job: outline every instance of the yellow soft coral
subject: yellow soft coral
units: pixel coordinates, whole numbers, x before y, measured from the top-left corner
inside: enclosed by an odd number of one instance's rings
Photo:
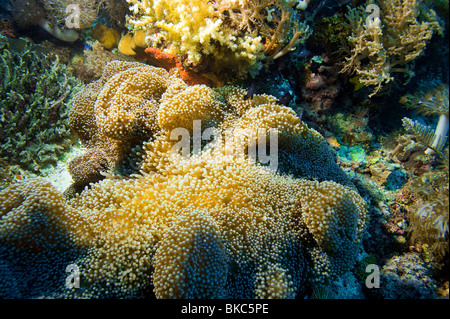
[[[172,44],[167,52],[172,54],[187,55],[189,61],[194,63],[200,61],[202,54],[212,54],[218,58],[227,58],[226,54],[232,54],[236,56],[234,60],[245,60],[249,63],[252,64],[258,55],[262,54],[262,47],[260,43],[261,38],[248,36],[238,37],[229,30],[222,27],[222,20],[218,18],[214,11],[213,6],[204,0],[187,1],[183,0],[169,1],[165,0],[155,1],[127,0],[131,5],[130,9],[133,14],[128,20],[128,24],[136,30],[143,29],[148,33],[155,29],[164,34],[164,39]],[[228,48],[224,52],[223,48]]]
[[[201,85],[186,87],[175,74],[162,73],[167,89],[155,84],[162,71],[136,64],[115,62],[106,68],[101,78],[81,96],[76,108],[93,103],[113,108],[97,118],[96,107],[90,106],[88,116],[80,115],[76,122],[78,127],[95,130],[87,135],[99,142],[102,130],[100,123],[110,116],[113,124],[116,94],[122,93],[122,108],[132,107],[135,100],[127,97],[130,92],[137,98],[158,101],[157,121],[159,126],[149,133],[149,142],[144,145],[140,173],[127,177],[110,174],[64,203],[61,196],[46,186],[38,191],[39,196],[58,206],[37,204],[21,200],[23,196],[30,193],[36,184],[26,182],[3,191],[0,196],[5,201],[0,207],[0,214],[11,217],[0,219],[0,239],[17,238],[11,245],[20,246],[22,235],[32,240],[39,231],[25,232],[15,225],[18,217],[25,216],[39,207],[39,213],[56,219],[63,227],[51,229],[66,243],[60,233],[67,233],[86,250],[70,260],[80,268],[81,289],[61,291],[53,287],[44,287],[43,296],[58,294],[67,297],[141,297],[151,286],[157,298],[293,298],[302,293],[304,287],[323,285],[353,267],[367,220],[367,209],[364,202],[354,189],[347,186],[323,137],[300,121],[294,111],[277,103],[274,97],[256,94],[246,106],[238,106],[244,92],[236,88],[211,89]],[[272,169],[261,164],[259,158],[250,158],[246,152],[239,154],[226,151],[239,149],[238,140],[225,138],[227,132],[246,128],[268,130],[273,129],[284,136],[280,145],[280,167]],[[215,126],[218,139],[204,141],[198,152],[183,156],[172,147],[179,141],[171,139],[171,130],[180,125],[189,126],[196,119]],[[324,180],[319,182],[283,174],[283,160],[290,162],[296,152],[301,153],[302,159],[291,164],[298,168],[297,175]],[[152,74],[155,80],[131,81],[143,70]],[[15,258],[17,250],[0,251],[10,260]],[[154,123],[155,118],[143,116],[138,120]],[[52,239],[44,236],[44,242]]]
[[[261,60],[269,61],[278,58],[295,49],[297,44],[307,39],[312,32],[306,24],[298,22],[294,8],[295,4],[291,1],[277,0],[240,1],[174,0],[126,0],[131,4],[130,9],[132,13],[127,20],[128,26],[132,29],[138,31],[145,30],[148,46],[157,46],[168,53],[177,55],[183,61],[194,66],[199,63],[205,63],[215,72],[230,70],[241,75],[254,72],[262,67]]]
[[[69,115],[69,124],[72,129],[79,137],[82,143],[89,148],[90,155],[96,159],[97,163],[92,162],[86,155],[71,162],[70,171],[76,183],[86,184],[102,179],[101,173],[113,169],[122,160],[124,155],[134,146],[135,140],[143,139],[159,129],[157,117],[157,113],[161,96],[167,88],[169,77],[169,73],[163,69],[133,62],[113,61],[106,66],[100,79],[87,85],[74,99],[74,103]]]
[[[128,69],[118,73],[110,78],[104,85],[95,102],[94,109],[97,124],[101,132],[106,136],[118,139],[127,138],[136,134],[141,134],[155,130],[156,120],[156,111],[158,107],[158,102],[166,88],[166,81],[168,77],[168,73],[164,69],[147,66],[141,66]]]
[[[158,112],[158,122],[161,128],[165,130],[172,130],[176,128],[185,128],[191,131],[194,120],[202,120],[205,124],[210,125],[220,122],[224,115],[222,108],[223,106],[216,98],[214,90],[204,85],[194,85],[196,86],[186,87],[175,95],[171,90],[162,96],[161,103]]]
[[[98,41],[101,45],[103,47],[106,49],[110,50],[116,48],[120,40],[120,35],[118,31],[112,28],[108,28],[106,25],[102,24],[96,24],[93,29],[92,33],[92,37]]]

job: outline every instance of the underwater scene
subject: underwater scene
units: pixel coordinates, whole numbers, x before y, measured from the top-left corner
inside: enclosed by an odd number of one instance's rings
[[[0,299],[302,299],[449,299],[449,0],[0,0]],[[189,304],[188,313],[201,312]]]

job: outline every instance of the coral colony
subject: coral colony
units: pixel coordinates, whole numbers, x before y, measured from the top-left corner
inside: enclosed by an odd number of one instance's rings
[[[448,1],[434,0],[319,1],[298,0],[1,0],[0,33],[0,298],[19,298],[278,299],[430,299],[449,298],[449,169],[448,132],[449,126]],[[185,304],[180,312],[213,314],[221,309],[202,305]],[[245,311],[267,312],[266,304],[248,304]],[[241,313],[243,305],[233,305]]]

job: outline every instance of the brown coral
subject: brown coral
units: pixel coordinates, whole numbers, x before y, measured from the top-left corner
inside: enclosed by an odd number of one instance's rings
[[[399,72],[408,74],[411,79],[413,75],[408,64],[421,54],[435,31],[442,32],[435,11],[416,0],[384,0],[379,2],[380,9],[380,17],[370,18],[363,7],[351,9],[347,15],[349,22],[348,26],[353,32],[349,38],[349,51],[341,71],[351,74],[355,73],[359,78],[358,80],[366,86],[374,86],[373,92],[368,97],[375,95],[383,85],[393,80],[392,73]]]

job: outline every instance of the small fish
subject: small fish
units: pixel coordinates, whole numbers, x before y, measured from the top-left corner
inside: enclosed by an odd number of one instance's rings
[[[254,93],[255,95],[256,89],[256,83],[254,80],[251,84],[244,97],[244,100],[246,100],[250,98],[250,99],[253,98]]]
[[[292,101],[293,97],[293,95],[289,93],[285,93],[279,100],[279,102],[286,106],[288,106],[291,101]]]
[[[23,178],[20,174],[16,174],[12,180],[11,180],[10,184],[14,184],[15,183],[23,180]]]
[[[357,91],[364,87],[364,83],[361,83],[359,79],[359,76],[354,76],[349,79],[349,82],[353,84],[354,87],[354,91]]]
[[[302,109],[298,117],[301,122],[302,120],[302,118],[304,110]]]
[[[312,53],[308,49],[304,48],[300,50],[299,50],[295,57],[302,60],[306,60],[312,57]]]
[[[332,146],[336,148],[340,148],[340,144],[334,136],[326,138],[326,141]]]

